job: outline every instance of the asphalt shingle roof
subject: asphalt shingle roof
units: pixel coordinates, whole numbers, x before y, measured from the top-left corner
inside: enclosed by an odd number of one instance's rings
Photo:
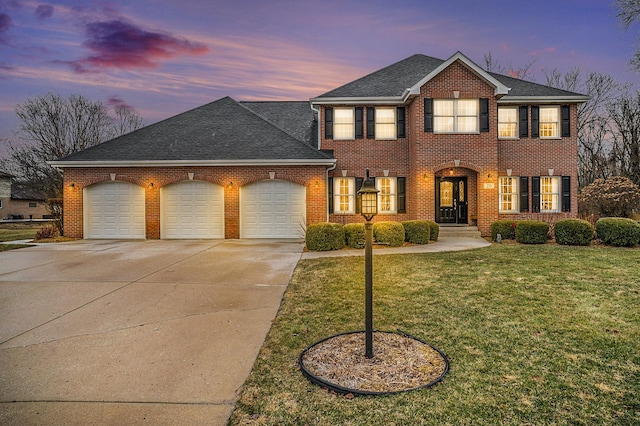
[[[332,158],[327,154],[312,147],[309,139],[313,129],[298,128],[308,126],[313,118],[313,112],[305,101],[306,109],[301,108],[303,103],[292,103],[288,105],[248,103],[239,103],[229,97],[221,99],[135,131],[61,159],[58,161],[156,161],[189,160],[324,160]],[[269,121],[269,117],[281,123],[286,122],[296,111],[305,112],[305,117],[298,117],[293,123],[285,123],[284,129]],[[280,113],[284,114],[278,119]]]
[[[442,64],[444,60],[420,54],[416,54],[358,79],[318,96],[316,99],[329,98],[357,98],[401,96],[406,89],[413,86]],[[508,96],[575,96],[579,94],[562,90],[547,86],[513,78],[501,74],[487,73],[511,89]]]

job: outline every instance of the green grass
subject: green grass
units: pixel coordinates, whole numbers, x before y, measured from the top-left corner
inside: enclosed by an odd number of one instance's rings
[[[566,424],[577,425],[604,424],[640,424],[640,250],[603,247],[571,247],[548,245],[498,245],[466,252],[407,255],[374,256],[374,328],[382,330],[403,330],[441,349],[450,358],[450,371],[441,384],[433,388],[380,397],[357,397],[351,400],[328,392],[308,382],[298,369],[297,358],[304,348],[325,337],[341,332],[364,329],[364,262],[362,258],[330,258],[300,261],[279,311],[231,417],[230,424],[281,425],[389,425]]]
[[[0,225],[0,242],[13,241],[18,240],[31,239],[35,238],[36,231],[47,225],[42,223],[4,223]]]

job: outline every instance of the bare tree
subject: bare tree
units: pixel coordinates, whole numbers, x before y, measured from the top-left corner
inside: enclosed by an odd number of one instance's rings
[[[578,120],[577,124],[578,138],[578,180],[580,189],[597,179],[605,179],[613,175],[612,161],[613,137],[608,109],[610,105],[624,89],[609,75],[597,73],[591,73],[583,80],[581,68],[577,67],[563,74],[557,68],[550,70],[543,69],[547,85],[565,90],[586,94],[592,99],[578,106]]]
[[[510,63],[508,67],[501,65],[498,61],[494,59],[491,52],[484,53],[484,61],[485,63],[484,68],[486,71],[509,76],[517,79],[535,81],[533,77],[533,66],[536,62],[536,58],[530,58],[523,66],[515,67]]]
[[[612,152],[613,162],[617,174],[621,176],[627,177],[637,185],[640,185],[640,91],[635,93],[624,93],[617,99],[608,105],[609,114],[612,122],[614,141]]]
[[[615,0],[615,3],[618,10],[618,16],[627,31],[628,29],[636,23],[640,21],[640,0]],[[636,70],[640,71],[640,48],[637,48],[631,60],[631,64]]]
[[[82,96],[74,95],[64,98],[57,94],[49,93],[43,96],[29,99],[15,107],[15,112],[21,122],[15,135],[16,139],[10,143],[10,150],[7,158],[0,160],[0,167],[10,172],[20,181],[28,183],[32,189],[46,193],[51,198],[61,197],[62,191],[62,177],[60,172],[46,163],[58,159],[98,144],[119,135],[140,127],[144,124],[135,111],[129,109],[116,111],[115,117],[110,116],[105,106],[100,102],[93,102]]]

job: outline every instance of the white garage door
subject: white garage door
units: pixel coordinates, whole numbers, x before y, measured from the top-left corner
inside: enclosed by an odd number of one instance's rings
[[[130,183],[115,181],[110,181],[92,185],[83,189],[84,237],[88,239],[97,239],[101,238],[112,239],[142,239],[146,238],[145,225],[145,195],[143,187]]]
[[[202,181],[181,181],[161,188],[160,196],[161,204],[161,239],[203,239],[224,238],[224,190],[222,186]]]
[[[247,185],[241,188],[240,208],[241,212],[241,238],[303,238],[306,221],[306,187],[288,181],[276,180],[264,180]]]

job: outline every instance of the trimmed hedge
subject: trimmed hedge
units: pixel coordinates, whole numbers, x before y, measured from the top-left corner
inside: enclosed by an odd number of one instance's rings
[[[397,247],[402,246],[405,240],[405,231],[403,225],[399,222],[388,221],[384,222],[377,222],[373,224],[373,231],[374,239],[377,243]]]
[[[428,244],[431,234],[430,229],[430,225],[428,221],[422,220],[412,220],[401,222],[405,232],[405,241],[414,244]]]
[[[435,222],[430,220],[426,220],[430,227],[430,241],[438,241],[439,233],[439,225]]]
[[[596,223],[596,232],[597,236],[604,244],[618,246],[632,246],[640,244],[640,224],[632,219],[615,217],[611,217],[607,218],[601,218]]]
[[[346,245],[351,248],[364,248],[365,244],[365,229],[364,224],[360,223],[353,223],[344,225],[345,237],[346,241]]]
[[[345,247],[345,231],[342,225],[335,223],[319,223],[317,224],[309,225],[306,234],[306,245],[309,250],[318,251],[339,250]]]
[[[524,244],[542,244],[546,243],[549,230],[549,225],[545,222],[533,220],[522,220],[516,222],[515,233],[515,238],[517,242]]]
[[[554,229],[556,243],[564,245],[582,245],[586,246],[590,245],[594,237],[594,227],[587,221],[579,219],[564,219],[556,222]]]
[[[513,220],[499,220],[491,223],[491,235],[492,241],[495,241],[497,237],[497,234],[500,234],[502,240],[510,239],[511,240],[516,239],[515,231],[517,222]]]

